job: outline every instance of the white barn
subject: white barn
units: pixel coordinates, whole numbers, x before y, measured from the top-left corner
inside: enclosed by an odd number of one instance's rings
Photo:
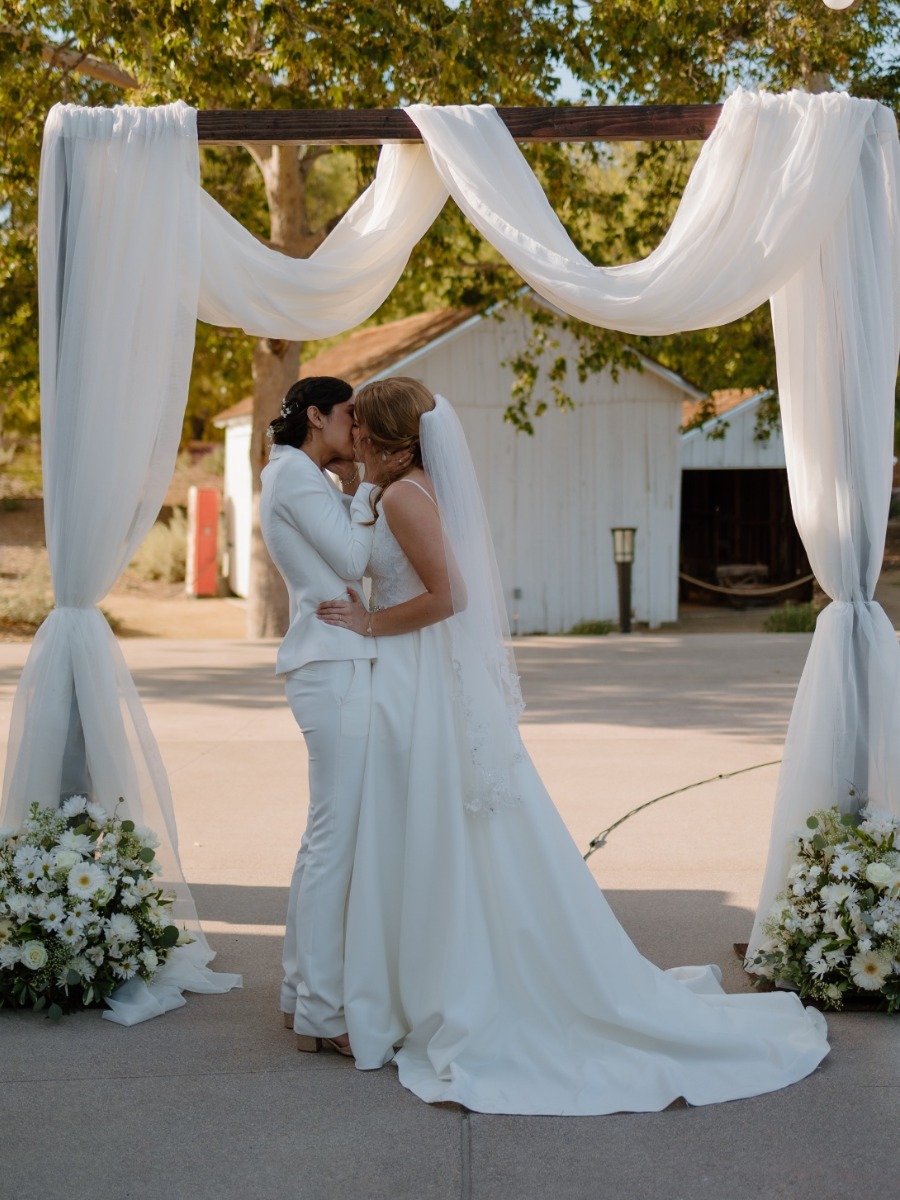
[[[472,451],[492,530],[513,633],[564,632],[580,621],[618,619],[617,586],[610,529],[618,524],[637,527],[632,597],[634,619],[654,627],[677,618],[679,553],[680,433],[683,403],[699,401],[703,393],[650,359],[642,359],[642,370],[621,370],[616,381],[608,369],[580,383],[573,368],[564,384],[575,410],[562,412],[552,405],[535,423],[534,437],[519,432],[502,418],[510,399],[514,373],[505,364],[523,351],[533,327],[526,312],[505,308],[502,318],[448,310],[418,315],[386,325],[364,328],[302,365],[301,376],[336,375],[356,385],[388,375],[411,375],[448,398],[458,412]],[[250,404],[246,401],[216,418],[226,430],[226,503],[233,519],[231,587],[241,595],[246,576],[240,560],[249,536],[249,505],[230,491],[234,460],[249,480],[249,447],[245,426]],[[573,338],[560,327],[555,332],[561,354],[574,364],[579,354]],[[537,398],[550,390],[539,377],[535,391]]]

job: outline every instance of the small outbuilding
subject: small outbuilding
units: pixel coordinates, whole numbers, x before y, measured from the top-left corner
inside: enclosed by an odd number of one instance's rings
[[[704,393],[650,359],[641,357],[641,368],[600,371],[580,383],[574,368],[579,353],[574,337],[560,325],[551,334],[559,344],[552,357],[566,356],[573,365],[564,385],[575,407],[564,412],[552,405],[535,423],[534,437],[518,431],[502,417],[511,400],[514,375],[509,364],[526,348],[533,327],[527,312],[511,306],[491,315],[452,310],[420,314],[381,326],[366,327],[301,365],[301,377],[334,374],[356,385],[388,375],[411,375],[445,396],[456,408],[470,445],[490,521],[513,633],[564,632],[579,622],[618,619],[617,583],[610,530],[614,525],[637,528],[632,590],[633,618],[652,627],[677,619],[680,521],[680,443],[684,404],[700,402]],[[226,431],[226,510],[229,522],[230,584],[238,594],[246,594],[249,558],[249,400],[215,419]],[[534,396],[549,394],[549,385],[539,376]]]
[[[702,424],[694,424],[699,405],[686,403],[682,419],[686,429],[681,439],[681,570],[687,576],[716,584],[728,581],[773,587],[788,584],[810,574],[808,560],[792,515],[781,427],[760,426],[760,407],[773,395],[769,390],[749,389],[714,392],[710,398],[715,412]]]

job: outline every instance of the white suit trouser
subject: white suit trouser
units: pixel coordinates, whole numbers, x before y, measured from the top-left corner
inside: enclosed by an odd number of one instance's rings
[[[332,1037],[347,1031],[343,1008],[343,968],[345,913],[356,840],[369,725],[371,689],[371,662],[367,660],[316,661],[285,675],[286,697],[306,742],[309,764],[309,806],[307,823],[291,880],[283,958],[284,976],[281,992],[282,1011],[295,1014],[294,1031],[311,1036]]]

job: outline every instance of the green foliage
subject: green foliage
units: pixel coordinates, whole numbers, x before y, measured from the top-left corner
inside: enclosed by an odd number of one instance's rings
[[[413,101],[541,105],[553,102],[561,68],[571,72],[587,102],[673,103],[720,101],[737,82],[780,89],[834,85],[896,105],[900,89],[900,57],[895,36],[900,10],[897,0],[870,0],[848,13],[769,0],[705,0],[685,7],[672,0],[625,0],[614,5],[566,0],[465,0],[368,1],[232,0],[226,5],[200,0],[81,0],[5,0],[0,36],[0,406],[6,427],[34,433],[38,419],[36,273],[35,264],[37,181],[42,118],[54,102],[154,104],[180,98],[197,107],[272,108],[392,107]],[[615,265],[648,255],[668,228],[699,148],[693,143],[649,143],[614,147],[537,145],[524,150],[562,221],[581,251],[598,264]],[[773,347],[767,309],[760,309],[724,328],[643,340],[585,327],[579,330],[580,361],[566,365],[537,325],[534,342],[521,357],[509,417],[523,429],[549,404],[567,405],[566,373],[634,364],[634,351],[647,354],[707,390],[725,387],[775,387]],[[202,151],[203,185],[254,234],[301,257],[313,251],[373,175],[375,148],[297,148],[300,202],[277,214],[263,180],[264,150],[233,147]],[[376,318],[382,321],[440,305],[484,307],[515,294],[522,282],[450,204],[412,255],[408,270]],[[211,417],[250,393],[253,340],[239,331],[199,328],[184,438],[202,436]],[[41,56],[47,44],[61,45],[127,71],[136,86],[122,88]],[[764,438],[778,409],[776,399],[758,431]],[[548,380],[546,395],[533,391],[540,367]]]
[[[763,631],[769,633],[810,633],[814,632],[820,609],[814,602],[798,604],[788,602],[769,613],[763,624]]]
[[[169,522],[157,521],[151,529],[132,560],[131,567],[139,577],[148,580],[160,579],[169,582],[180,582],[185,580],[187,547],[187,517],[184,509],[175,508]]]
[[[571,629],[568,630],[568,634],[574,636],[605,636],[612,632],[614,626],[612,622],[604,620],[587,620],[576,623]]]
[[[53,593],[48,563],[45,555],[37,558],[27,573],[16,580],[13,586],[0,592],[0,625],[26,626],[36,630],[48,616],[54,605]]]
[[[412,101],[541,104],[549,101],[558,83],[556,65],[562,40],[575,19],[570,3],[527,0],[510,8],[503,0],[464,0],[453,7],[440,0],[418,0],[399,6],[388,0],[367,3],[235,0],[226,5],[197,0],[148,0],[144,3],[7,0],[0,30],[0,296],[0,402],[9,428],[35,431],[38,419],[36,274],[35,265],[37,179],[42,118],[54,102],[156,104],[180,98],[197,107],[272,108],[392,107]],[[294,152],[299,179],[297,203],[273,207],[273,181],[262,181],[268,150],[236,148],[204,149],[201,163],[204,186],[253,233],[294,255],[311,254],[372,177],[377,157],[375,148],[300,147]],[[482,307],[520,285],[514,275],[450,205],[415,252],[406,275],[379,317],[384,320],[443,303]],[[240,332],[200,327],[183,438],[202,436],[211,417],[250,393],[253,340]],[[65,64],[43,62],[42,47],[60,45],[128,72],[136,86],[120,88]],[[563,156],[555,146],[540,155],[545,164]]]

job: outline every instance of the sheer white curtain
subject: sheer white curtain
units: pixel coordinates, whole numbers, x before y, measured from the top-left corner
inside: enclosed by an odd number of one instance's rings
[[[181,1004],[181,989],[224,992],[240,979],[205,969],[213,955],[196,923],[196,910],[179,863],[176,822],[166,771],[120,648],[96,605],[115,583],[158,515],[174,467],[187,395],[197,315],[215,322],[236,296],[248,330],[273,336],[320,337],[352,326],[370,315],[396,283],[411,249],[447,199],[425,151],[384,155],[375,181],[310,264],[286,258],[262,246],[200,190],[195,111],[178,103],[158,108],[89,109],[56,105],[46,121],[40,180],[39,260],[43,474],[47,539],[56,606],[35,638],[15,697],[4,777],[0,824],[18,826],[32,802],[54,807],[67,795],[83,791],[109,810],[123,797],[122,813],[159,833],[162,878],[177,894],[175,918],[192,923],[193,945],[175,950],[161,977],[149,988],[134,980],[118,991],[105,1016],[129,1025]],[[224,323],[239,323],[225,310]],[[294,301],[288,318],[279,312]]]
[[[765,96],[738,91],[726,104],[717,128],[701,154],[672,227],[658,249],[645,261],[609,270],[591,265],[573,246],[499,117],[489,107],[411,108],[426,147],[384,147],[375,182],[310,260],[290,260],[260,244],[199,190],[194,112],[178,104],[159,109],[54,109],[48,120],[41,179],[40,246],[42,411],[48,543],[58,606],[37,637],[15,697],[0,821],[15,824],[31,801],[54,805],[69,791],[90,790],[105,805],[124,795],[131,814],[163,835],[167,878],[179,886],[181,915],[194,914],[180,871],[171,798],[159,754],[117,645],[95,606],[122,571],[159,509],[174,461],[187,389],[195,317],[269,336],[303,339],[337,333],[370,315],[396,282],[412,247],[440,210],[448,193],[539,293],[582,320],[631,332],[659,334],[729,321],[772,296],[791,488],[800,529],[819,579],[837,601],[820,620],[788,736],[761,912],[782,882],[785,835],[813,806],[845,801],[849,779],[876,802],[898,812],[899,650],[884,614],[870,600],[882,553],[889,491],[894,377],[898,350],[898,153],[896,125],[888,109],[845,96]]]

